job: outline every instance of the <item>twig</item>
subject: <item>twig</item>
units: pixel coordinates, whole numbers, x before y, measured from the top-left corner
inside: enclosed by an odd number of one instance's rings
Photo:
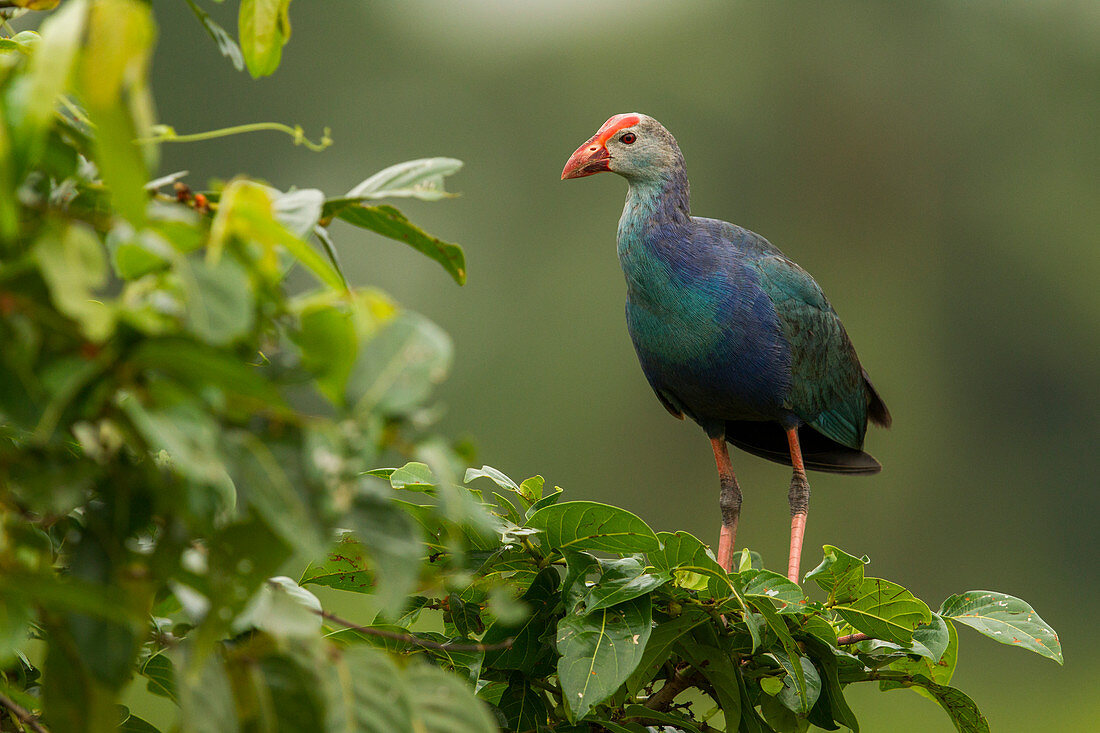
[[[37,733],[49,733],[49,731],[39,723],[37,717],[21,706],[0,691],[0,705],[9,709],[19,720],[32,728]]]
[[[373,627],[368,627],[359,625],[323,610],[314,611],[325,619],[365,634],[393,640],[426,648],[444,651],[491,651],[510,648],[514,640],[510,637],[501,642],[492,644],[472,643],[441,643],[421,638],[414,635]]]
[[[858,633],[840,637],[839,637],[837,641],[838,646],[843,645],[854,644],[863,641],[869,640],[871,637],[863,633]]]
[[[697,678],[695,669],[689,666],[666,681],[664,685],[658,692],[652,695],[644,702],[644,706],[655,711],[666,711],[679,693],[691,686]]]

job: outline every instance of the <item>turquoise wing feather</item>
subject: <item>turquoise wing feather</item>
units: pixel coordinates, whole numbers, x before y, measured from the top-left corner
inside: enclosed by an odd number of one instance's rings
[[[774,305],[790,348],[792,377],[786,406],[806,423],[829,438],[854,449],[861,449],[866,431],[868,402],[863,372],[852,344],[838,316],[813,278],[797,264],[781,256],[766,256],[751,263],[760,275],[760,283]]]

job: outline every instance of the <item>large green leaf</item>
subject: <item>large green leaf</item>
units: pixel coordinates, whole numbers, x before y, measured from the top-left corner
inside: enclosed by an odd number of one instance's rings
[[[713,689],[725,720],[727,730],[732,731],[739,727],[743,719],[744,701],[740,688],[742,684],[738,667],[734,664],[730,655],[713,644],[720,642],[709,627],[704,626],[695,631],[692,638],[682,638],[677,647],[683,658],[707,679]]]
[[[457,676],[429,665],[414,663],[403,669],[397,667],[387,653],[365,646],[355,646],[338,653],[322,669],[327,716],[325,730],[331,732],[392,733],[398,731],[417,731],[423,733],[495,733],[497,728],[486,707]]]
[[[924,602],[919,600],[910,592],[896,583],[876,578],[865,578],[857,584],[853,583],[837,590],[834,610],[852,627],[874,638],[904,645],[911,643],[914,631],[919,625],[931,623],[931,611]]]
[[[412,518],[387,496],[366,495],[357,498],[353,508],[345,520],[367,550],[375,581],[373,592],[380,605],[380,612],[388,618],[396,618],[405,605],[417,579],[422,561],[426,553],[419,528]]]
[[[539,730],[547,724],[548,708],[544,694],[531,686],[522,674],[510,674],[508,685],[501,698],[499,706],[509,728],[520,731]]]
[[[147,142],[148,160],[135,140],[147,137],[153,123],[152,99],[148,86],[148,70],[155,38],[155,28],[151,7],[137,0],[97,0],[90,8],[86,43],[80,66],[81,98],[95,127],[96,164],[110,193],[112,207],[136,226],[144,222],[148,196],[144,187],[149,178],[148,168],[155,159],[155,149]]]
[[[178,676],[180,701],[180,721],[183,733],[235,733],[239,730],[238,717],[228,676],[220,655],[211,653],[199,655],[191,644],[173,650],[172,655],[175,666],[181,672]]]
[[[1062,664],[1063,658],[1059,639],[1055,631],[1023,600],[1006,594],[990,591],[977,590],[951,596],[944,601],[939,612],[942,616],[968,625],[996,641],[1028,649]]]
[[[370,206],[357,205],[341,208],[338,212],[338,217],[355,226],[368,229],[389,238],[404,242],[441,264],[461,286],[466,280],[466,267],[463,249],[458,244],[448,243],[428,234],[408,220],[399,210],[387,205]]]
[[[409,161],[391,166],[373,175],[351,189],[341,200],[331,201],[326,204],[326,214],[330,215],[341,206],[342,201],[357,202],[367,199],[377,199],[397,197],[413,197],[425,200],[436,200],[454,195],[444,191],[444,177],[454,174],[463,166],[462,161],[451,158],[437,157]]]
[[[194,256],[180,262],[176,272],[183,284],[187,299],[185,322],[188,330],[207,343],[216,346],[228,344],[241,338],[253,327],[255,320],[255,305],[251,282],[245,268],[232,257],[222,257],[213,263]]]
[[[238,19],[238,32],[241,49],[250,74],[255,78],[272,74],[280,64],[282,47],[289,39],[291,31],[288,13],[290,0],[241,0]]]
[[[362,347],[348,379],[347,398],[361,416],[374,411],[395,415],[405,414],[417,407],[428,397],[432,388],[445,377],[452,359],[452,345],[449,337],[437,326],[423,317],[408,311],[402,311],[388,321]]]
[[[591,501],[575,501],[556,504],[539,510],[528,519],[526,526],[541,530],[543,538],[549,548],[558,550],[567,549],[629,553],[654,551],[660,549],[660,542],[650,527],[637,516],[623,509]]]
[[[21,110],[12,110],[13,138],[12,153],[23,159],[26,164],[34,164],[43,153],[48,128],[52,121],[59,97],[67,88],[75,66],[88,12],[86,0],[71,0],[42,23],[41,34],[30,61],[25,88],[21,97],[26,102]]]
[[[518,625],[499,620],[487,629],[483,639],[484,644],[499,644],[510,638],[513,642],[506,648],[486,652],[485,665],[494,669],[517,670],[529,674],[553,652],[544,635],[559,605],[558,586],[561,579],[556,569],[551,567],[540,570],[521,599],[531,613]]]
[[[643,596],[610,608],[603,609],[586,615],[567,614],[557,623],[557,648],[560,655],[557,668],[564,700],[572,720],[582,720],[590,709],[606,699],[622,685],[642,660],[644,650],[651,632],[651,605],[649,596]]]
[[[634,694],[650,682],[657,671],[669,657],[676,643],[686,634],[699,625],[708,621],[710,617],[698,607],[686,606],[679,616],[657,623],[653,629],[643,651],[642,658],[633,672],[629,675],[625,684],[628,693]]]
[[[881,676],[894,678],[904,687],[919,687],[926,691],[948,713],[958,733],[990,733],[988,723],[972,699],[958,689],[936,683],[924,676],[910,676],[898,673],[882,672]]]

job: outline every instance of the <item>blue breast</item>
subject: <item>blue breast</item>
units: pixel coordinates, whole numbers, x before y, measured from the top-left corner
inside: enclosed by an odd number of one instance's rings
[[[631,191],[619,226],[618,253],[627,284],[626,314],[629,332],[647,379],[666,405],[693,418],[705,427],[727,420],[756,419],[786,421],[788,415],[782,406],[790,388],[790,356],[773,303],[760,287],[757,272],[743,263],[770,245],[746,230],[715,220],[692,218],[661,210],[666,197],[654,192]]]

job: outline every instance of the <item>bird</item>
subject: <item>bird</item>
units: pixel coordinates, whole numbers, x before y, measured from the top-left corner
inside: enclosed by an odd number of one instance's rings
[[[742,500],[727,444],[793,469],[788,493],[791,521],[787,578],[797,584],[809,502],[808,470],[854,475],[879,473],[882,464],[862,449],[869,422],[889,428],[892,417],[863,367],[840,319],[811,275],[759,234],[722,220],[691,216],[684,158],[675,137],[656,119],[638,112],[613,115],[571,155],[562,172],[562,181],[612,171],[627,180],[627,195],[617,230],[617,253],[626,281],[626,318],[628,331],[643,372],[661,404],[676,418],[692,418],[709,437],[719,475],[721,523],[717,561],[730,573]]]

